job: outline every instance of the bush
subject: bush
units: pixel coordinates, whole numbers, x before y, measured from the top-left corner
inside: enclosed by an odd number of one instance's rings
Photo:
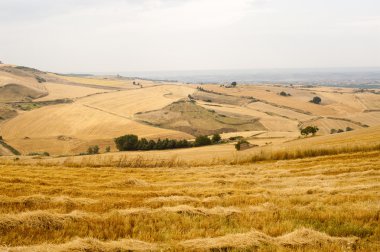
[[[315,135],[318,130],[319,132],[319,128],[316,126],[307,126],[307,127],[303,129],[301,127],[300,133],[301,131],[301,135],[305,135],[308,136],[310,134]]]
[[[217,143],[221,141],[221,137],[220,134],[215,134],[213,135],[211,141],[212,139],[212,143]]]
[[[235,81],[231,83],[232,88],[233,87],[236,87],[237,86],[237,82]]]
[[[288,97],[286,96],[290,96],[292,95],[283,91],[279,93],[281,94],[279,95],[283,96]]]
[[[109,146],[107,146],[105,150],[106,154],[107,153],[111,151],[111,147]]]
[[[313,98],[310,102],[316,104],[320,104],[321,102],[321,98],[317,96]]]
[[[194,146],[202,146],[211,145],[211,143],[212,143],[210,138],[207,136],[200,136],[196,137],[195,141]]]
[[[88,152],[87,153],[91,155],[94,154],[99,154],[99,146],[97,145],[93,146],[91,146],[88,148]]]
[[[331,129],[330,132],[330,134],[334,134],[338,132],[337,131],[336,129]]]
[[[338,129],[337,133],[343,133],[345,131],[342,129]]]

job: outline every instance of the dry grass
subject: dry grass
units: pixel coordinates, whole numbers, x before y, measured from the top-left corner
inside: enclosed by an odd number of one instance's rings
[[[0,243],[5,251],[125,251],[129,250],[188,251],[214,250],[221,251],[375,251],[380,249],[379,205],[380,150],[368,152],[362,152],[293,160],[268,161],[255,164],[206,166],[185,168],[177,167],[166,167],[145,169],[104,167],[105,168],[22,165],[0,165],[0,189],[1,193],[0,216]]]

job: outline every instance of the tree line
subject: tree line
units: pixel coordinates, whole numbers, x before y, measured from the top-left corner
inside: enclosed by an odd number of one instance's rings
[[[165,138],[167,139],[150,140],[143,138],[139,139],[137,135],[129,134],[130,135],[125,135],[114,139],[116,146],[119,151],[150,150],[161,150],[168,149],[187,148],[203,146],[220,143],[221,139],[220,134],[215,134],[210,138],[207,136],[200,136],[196,137],[195,141],[189,141],[185,139],[181,140],[171,139]]]

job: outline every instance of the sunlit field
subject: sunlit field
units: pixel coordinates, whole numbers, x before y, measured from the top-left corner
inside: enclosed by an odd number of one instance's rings
[[[31,165],[1,165],[0,170],[0,242],[3,251],[101,251],[154,250],[233,251],[375,251],[380,249],[379,241],[380,237],[379,215],[380,211],[379,190],[380,169],[379,150],[347,154],[291,160],[268,161],[242,165],[219,165],[206,167],[138,168],[104,168]]]

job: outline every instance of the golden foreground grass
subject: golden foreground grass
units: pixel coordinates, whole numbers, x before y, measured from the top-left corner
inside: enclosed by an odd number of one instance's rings
[[[105,167],[101,168],[16,164],[0,165],[0,237],[0,251],[123,251],[134,250],[157,251],[339,251],[375,251],[380,249],[380,167],[379,150],[292,160],[269,161],[243,165],[226,165],[199,167],[148,168],[144,169]]]

